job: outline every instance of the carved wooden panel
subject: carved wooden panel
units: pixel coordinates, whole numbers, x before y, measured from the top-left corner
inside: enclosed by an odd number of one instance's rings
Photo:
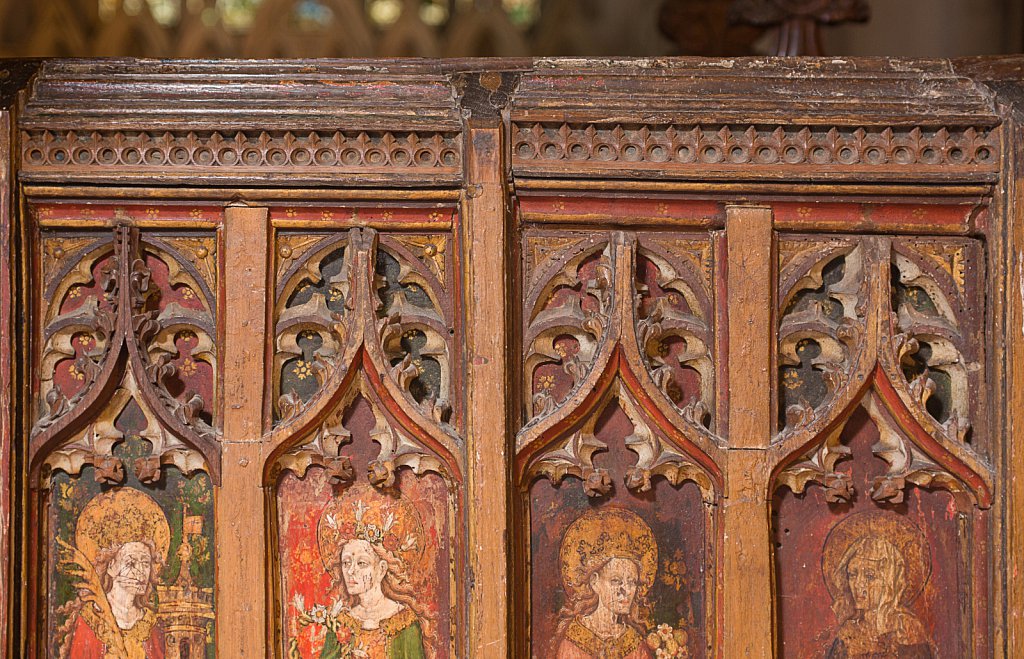
[[[439,224],[438,231],[405,233],[356,228],[342,231],[277,230],[274,243],[274,357],[271,363],[274,401],[271,457],[266,464],[266,481],[275,493],[281,629],[277,650],[283,656],[397,656],[457,657],[461,539],[454,526],[461,513],[462,442],[453,424],[453,405],[462,408],[456,382],[460,379],[453,292],[455,277],[452,238],[442,223],[451,221],[454,209],[402,207],[378,208],[305,208],[276,210],[270,218],[286,225],[301,223],[329,226],[336,216],[358,216],[383,225],[392,220]]]
[[[985,444],[974,439],[984,435],[984,358],[977,338],[984,324],[982,246],[969,238],[892,239],[887,237],[793,236],[779,242],[779,369],[780,449],[801,446],[782,462],[774,504],[781,647],[784,656],[985,656],[991,651],[988,638],[977,630],[989,613],[983,592],[988,576],[989,543],[986,538],[993,495]],[[822,615],[798,604],[804,601],[831,602],[831,613]]]
[[[715,234],[652,234],[527,230],[523,239],[524,307],[523,386],[529,394],[517,446],[521,520],[528,538],[522,548],[529,561],[529,616],[520,618],[530,631],[528,652],[534,657],[567,656],[704,656],[712,652],[716,617],[714,540],[718,523],[714,504],[721,493],[721,471],[714,458],[720,450],[713,432],[715,405]]]
[[[38,406],[29,443],[29,471],[44,517],[33,540],[40,555],[38,583],[45,584],[45,644],[38,650],[47,656],[89,656],[116,647],[127,656],[205,655],[215,635],[213,485],[219,477],[220,455],[216,445],[217,403],[217,235],[211,231],[182,230],[183,218],[215,217],[215,211],[199,208],[116,207],[44,204],[31,208],[38,224],[36,276],[38,334],[34,388]],[[146,217],[153,229],[137,229],[139,217]],[[90,230],[72,229],[84,220]]]
[[[4,656],[259,657],[1005,657],[1024,655],[1024,585],[1017,574],[1024,534],[1015,517],[1024,493],[1017,425],[1024,409],[1021,281],[1019,60],[543,60],[475,62],[44,62],[0,67],[2,107],[17,102],[0,169],[0,500],[0,563]]]

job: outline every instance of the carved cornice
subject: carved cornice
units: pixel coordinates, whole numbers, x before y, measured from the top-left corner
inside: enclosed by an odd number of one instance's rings
[[[997,133],[986,128],[964,127],[925,129],[918,127],[867,128],[846,126],[773,126],[589,124],[518,122],[512,127],[513,168],[526,174],[548,172],[551,168],[572,166],[576,173],[587,170],[607,176],[629,171],[655,169],[705,178],[720,173],[750,172],[760,176],[783,175],[790,171],[833,173],[839,167],[862,174],[907,172],[912,165],[915,175],[942,172],[992,177],[998,174],[999,144]]]
[[[144,175],[190,173],[200,170],[230,175],[252,173],[329,174],[343,172],[458,177],[461,169],[461,144],[457,134],[434,132],[415,133],[371,132],[310,132],[301,134],[288,131],[223,133],[216,131],[77,131],[57,132],[43,129],[22,131],[22,167],[27,176],[39,178],[47,175],[106,174],[121,170]]]
[[[215,179],[222,182],[263,180],[266,175],[287,175],[297,184],[329,183],[343,178],[350,184],[372,185],[390,180],[416,185],[453,185],[461,181],[461,118],[448,77],[440,62],[308,62],[286,61],[242,62],[143,62],[121,59],[101,61],[48,61],[42,65],[19,108],[18,128],[22,131],[21,176],[29,180],[81,179],[90,180]]]

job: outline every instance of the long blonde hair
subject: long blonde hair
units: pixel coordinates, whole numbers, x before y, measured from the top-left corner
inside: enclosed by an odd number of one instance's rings
[[[583,573],[566,604],[561,608],[553,641],[552,656],[557,655],[557,651],[571,623],[577,618],[593,613],[599,606],[599,597],[591,585],[592,578],[605,568],[614,557],[610,556],[596,562]],[[638,590],[624,622],[642,635],[646,634],[650,626],[649,618],[650,612],[646,596]],[[636,566],[636,561],[631,558],[625,558],[633,562]]]
[[[419,603],[416,597],[416,585],[411,582],[404,562],[379,543],[368,543],[378,558],[386,563],[387,568],[381,583],[382,592],[388,598],[410,609],[418,617],[424,645],[429,657],[434,655],[433,617],[425,607]],[[340,564],[342,552],[339,551],[336,567],[332,576],[334,596],[344,607],[349,608],[354,604],[356,597],[349,594],[345,585]],[[352,540],[350,540],[341,544],[341,550]]]

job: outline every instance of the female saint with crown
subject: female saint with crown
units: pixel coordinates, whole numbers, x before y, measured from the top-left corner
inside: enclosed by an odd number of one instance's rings
[[[422,527],[415,509],[405,500],[386,496],[366,486],[357,485],[349,489],[343,496],[332,501],[322,515],[318,527],[318,540],[322,558],[332,578],[336,599],[329,611],[306,613],[328,629],[320,656],[324,659],[341,659],[352,655],[371,659],[424,659],[434,655],[430,633],[430,616],[417,599],[417,590],[408,575],[421,566],[424,548]]]
[[[644,520],[634,513],[622,508],[607,507],[585,513],[570,526],[563,537],[560,553],[560,566],[567,602],[560,613],[553,649],[556,659],[651,659],[653,655],[646,641],[646,596],[653,584],[658,562],[658,550],[654,534]]]

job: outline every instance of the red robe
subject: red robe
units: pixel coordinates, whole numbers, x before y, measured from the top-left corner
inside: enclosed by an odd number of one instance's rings
[[[119,633],[124,640],[129,655],[123,659],[165,659],[164,633],[153,611],[146,609],[143,616],[131,630],[113,630],[87,603],[76,620],[69,659],[104,659],[117,657],[112,651],[108,655],[111,634]]]

